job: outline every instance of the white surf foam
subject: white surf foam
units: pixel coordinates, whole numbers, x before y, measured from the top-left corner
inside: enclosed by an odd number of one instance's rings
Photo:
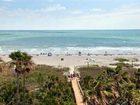
[[[0,54],[10,54],[12,52],[19,50],[26,52],[30,54],[34,54],[47,53],[52,52],[50,53],[57,54],[67,54],[65,53],[74,54],[78,54],[78,52],[82,52],[82,54],[89,54],[87,53],[94,54],[102,54],[106,53],[111,54],[132,54],[136,53],[134,54],[139,54],[140,50],[140,48],[136,47],[50,47],[45,49],[37,48],[32,48],[28,49],[30,48],[18,49],[10,49],[0,48]]]

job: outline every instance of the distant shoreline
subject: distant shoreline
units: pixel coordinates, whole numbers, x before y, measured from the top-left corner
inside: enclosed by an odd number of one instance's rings
[[[0,53],[1,55],[10,54],[12,52],[20,50],[20,51],[29,53],[30,54],[36,54],[41,55],[39,54],[47,55],[48,53],[52,53],[53,55],[62,54],[68,54],[77,55],[80,51],[82,55],[86,55],[88,54],[92,55],[99,54],[110,54],[115,55],[113,54],[120,55],[134,55],[139,54],[140,50],[140,47],[106,47],[102,46],[104,47],[56,47],[40,48],[21,48],[17,50],[12,49],[8,48],[10,49],[2,49],[4,48],[0,47]]]
[[[33,30],[27,29],[5,29],[1,30],[0,28],[0,31],[110,31],[114,30],[112,31],[117,30],[140,30],[139,28],[129,28],[125,29],[59,29],[53,30],[55,29],[48,29],[50,30],[46,29],[31,29]]]

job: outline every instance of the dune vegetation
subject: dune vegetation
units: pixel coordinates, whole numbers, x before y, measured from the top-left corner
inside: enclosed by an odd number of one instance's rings
[[[75,105],[75,100],[73,94],[72,87],[71,89],[71,84],[67,82],[67,79],[63,76],[63,72],[68,70],[68,68],[62,68],[60,69],[49,66],[43,65],[36,65],[32,62],[31,58],[33,58],[26,53],[24,53],[19,51],[17,52],[11,53],[9,57],[13,60],[12,61],[7,63],[1,60],[0,67],[1,72],[0,77],[0,105]]]
[[[0,59],[0,105],[75,105],[75,99],[71,84],[63,74],[65,72],[69,71],[69,68],[56,68],[51,66],[43,65],[37,65],[32,62],[32,57],[26,53],[18,51],[10,54],[11,62],[5,62]],[[115,68],[103,67],[96,65],[92,65],[84,66],[77,69],[80,71],[81,78],[80,76],[80,84],[84,94],[83,101],[89,105],[140,105],[140,69],[133,68],[132,65],[127,63],[128,60],[124,58],[118,58],[114,60],[118,61]]]
[[[124,58],[119,61],[116,68],[100,67],[96,66],[86,67],[85,66],[83,70],[83,67],[79,69],[81,73],[81,79],[80,83],[82,88],[84,92],[84,101],[88,103],[88,105],[140,105],[140,69],[138,69],[138,70],[131,67],[132,66],[125,65],[124,60],[126,61]]]

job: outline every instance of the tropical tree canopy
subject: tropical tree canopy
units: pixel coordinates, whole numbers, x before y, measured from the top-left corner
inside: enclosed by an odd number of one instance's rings
[[[103,72],[99,74],[94,78],[89,76],[82,78],[81,82],[81,86],[84,91],[85,95],[85,97],[89,97],[87,98],[85,98],[88,104],[89,105],[139,105],[140,103],[140,92],[138,88],[136,88],[140,85],[136,85],[140,83],[140,82],[136,82],[137,79],[135,78],[131,78],[131,77],[127,71],[122,70],[122,66],[118,66],[115,68],[104,68]],[[137,73],[136,71],[137,76],[139,73],[139,69]]]

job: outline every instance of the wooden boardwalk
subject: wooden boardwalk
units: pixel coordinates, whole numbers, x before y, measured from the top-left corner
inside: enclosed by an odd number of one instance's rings
[[[83,101],[83,97],[81,93],[77,82],[77,78],[76,77],[71,80],[72,86],[74,93],[76,101],[76,104],[79,105],[85,105]]]

